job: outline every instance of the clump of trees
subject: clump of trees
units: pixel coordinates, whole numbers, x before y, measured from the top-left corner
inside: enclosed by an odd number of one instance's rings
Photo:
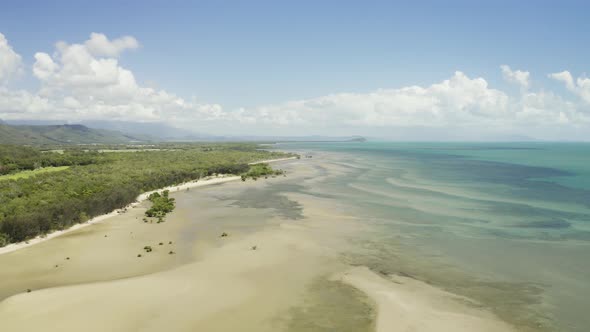
[[[170,197],[169,196],[169,190],[164,190],[161,194],[157,192],[150,194],[148,198],[149,201],[152,202],[152,206],[144,213],[148,217],[153,217],[158,218],[158,223],[163,222],[166,214],[172,212],[175,207],[175,199]]]
[[[241,177],[242,181],[246,181],[247,178],[251,178],[256,181],[258,178],[263,177],[268,178],[268,176],[284,175],[286,173],[282,170],[276,170],[271,167],[265,163],[261,163],[259,164],[251,165],[248,171],[242,174]]]

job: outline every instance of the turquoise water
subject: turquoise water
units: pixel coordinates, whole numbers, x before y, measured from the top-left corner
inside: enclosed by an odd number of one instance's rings
[[[474,299],[524,330],[590,331],[590,315],[586,314],[590,306],[590,144],[576,143],[407,143],[368,142],[364,143],[300,143],[278,145],[282,149],[311,153],[349,171],[344,175],[319,184],[316,191],[347,202],[371,228],[370,236],[358,240],[365,253],[348,257],[353,263],[364,264],[381,272],[407,274]]]

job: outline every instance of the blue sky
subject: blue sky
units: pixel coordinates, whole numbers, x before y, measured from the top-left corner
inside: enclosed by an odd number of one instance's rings
[[[452,78],[458,70],[470,79],[483,78],[490,89],[497,89],[519,102],[522,88],[505,80],[500,65],[531,73],[527,91],[537,93],[550,91],[567,101],[579,103],[575,110],[583,116],[569,116],[583,125],[588,106],[576,99],[581,90],[569,89],[564,82],[547,76],[567,70],[573,78],[584,77],[588,70],[590,49],[590,5],[583,1],[417,1],[410,4],[391,1],[135,1],[61,1],[54,4],[44,1],[14,1],[0,4],[0,30],[11,47],[22,59],[20,74],[4,84],[13,91],[22,89],[32,93],[50,84],[31,74],[36,52],[43,52],[55,57],[55,42],[84,43],[92,32],[101,33],[111,40],[124,36],[133,36],[141,46],[117,54],[118,65],[132,72],[139,86],[160,90],[188,100],[217,105],[234,117],[237,109],[260,116],[260,108],[269,106],[269,112],[293,111],[297,103],[285,107],[275,106],[295,101],[312,100],[335,94],[350,93],[366,94],[383,89],[400,89],[415,85],[425,88]],[[367,119],[356,121],[342,121],[340,126],[348,131],[357,127],[359,133],[373,131],[366,128]],[[415,126],[411,121],[398,121],[398,117],[388,117],[390,125],[375,125],[383,132],[400,125]],[[273,123],[252,125],[248,132],[255,132]],[[223,130],[211,121],[209,128],[216,132]],[[292,116],[274,121],[278,123],[297,119]],[[313,120],[330,122],[329,118],[313,116]],[[18,117],[13,112],[8,116],[0,111],[0,118]],[[517,133],[527,133],[520,123]],[[536,127],[531,134],[543,131]],[[318,125],[317,132],[326,129]],[[69,92],[61,91],[60,98]],[[338,133],[333,127],[329,132]]]

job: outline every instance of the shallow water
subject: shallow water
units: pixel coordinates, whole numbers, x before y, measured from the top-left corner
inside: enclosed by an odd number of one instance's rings
[[[365,294],[348,285],[339,282],[326,279],[319,279],[310,285],[303,304],[293,308],[287,313],[286,318],[285,330],[291,332],[329,332],[333,331],[346,332],[366,332],[373,331],[376,314],[373,303],[369,300]]]
[[[474,299],[523,330],[547,330],[586,331],[590,329],[590,317],[586,314],[590,303],[590,265],[588,259],[590,252],[590,144],[540,143],[368,143],[302,143],[277,145],[280,150],[292,150],[311,154],[315,158],[347,169],[346,176],[332,177],[308,187],[308,193],[334,198],[348,206],[371,227],[367,234],[357,239],[359,250],[348,254],[346,258],[350,263],[366,265],[379,272],[409,275]]]

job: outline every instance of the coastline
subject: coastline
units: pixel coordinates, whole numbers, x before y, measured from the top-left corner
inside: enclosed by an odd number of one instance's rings
[[[286,158],[282,158],[265,160],[253,162],[252,162],[247,165],[254,165],[264,163],[272,163],[284,161],[295,160],[298,158],[296,157],[288,157]]]
[[[240,180],[240,176],[227,176],[221,175],[214,177],[209,177],[177,185],[169,186],[140,194],[136,199],[136,201],[124,207],[93,218],[84,223],[80,223],[63,230],[58,230],[44,235],[40,235],[32,239],[20,242],[10,244],[0,248],[0,255],[6,254],[38,244],[52,239],[77,230],[86,227],[102,222],[112,217],[119,215],[119,211],[129,209],[135,207],[148,198],[151,193],[167,190],[173,192],[199,187],[223,183],[233,181]],[[295,157],[290,157],[286,158],[281,158],[258,161],[249,163],[249,165],[254,165],[264,163],[272,163],[297,159]]]
[[[90,219],[87,222],[74,225],[66,229],[52,232],[43,236],[38,236],[32,239],[26,241],[10,244],[0,248],[0,255],[6,254],[12,252],[29,247],[86,227],[100,223],[120,214],[119,210],[124,210],[136,207],[142,202],[146,200],[151,193],[167,190],[171,192],[175,192],[187,189],[229,182],[232,181],[240,180],[240,176],[217,176],[219,177],[206,178],[203,180],[199,180],[162,188],[140,194],[136,199],[136,201],[124,207]]]
[[[48,326],[60,326],[60,331],[135,331],[139,325],[142,331],[174,330],[179,331],[209,330],[224,331],[236,330],[257,332],[298,331],[296,323],[325,328],[328,323],[334,330],[360,332],[419,331],[459,331],[513,332],[513,328],[490,312],[469,299],[455,295],[416,279],[395,275],[382,275],[364,266],[354,266],[343,260],[341,254],[359,249],[350,241],[365,230],[366,224],[339,203],[290,186],[294,182],[303,188],[315,187],[319,178],[325,179],[346,174],[346,168],[333,162],[291,162],[285,166],[292,176],[264,181],[251,181],[244,185],[236,181],[239,177],[216,178],[168,187],[173,192],[191,187],[228,182],[232,183],[175,194],[178,205],[168,222],[156,225],[140,222],[146,204],[123,214],[113,213],[120,219],[106,223],[94,222],[98,226],[70,234],[28,250],[0,257],[7,268],[0,276],[5,282],[4,300],[0,300],[0,319],[10,328],[44,329]],[[348,318],[363,316],[372,323],[360,327]],[[146,255],[140,248],[148,244],[154,246],[154,252]],[[319,279],[331,292],[312,286]],[[221,232],[230,234],[224,238],[220,237]],[[165,240],[163,248],[157,244]]]

